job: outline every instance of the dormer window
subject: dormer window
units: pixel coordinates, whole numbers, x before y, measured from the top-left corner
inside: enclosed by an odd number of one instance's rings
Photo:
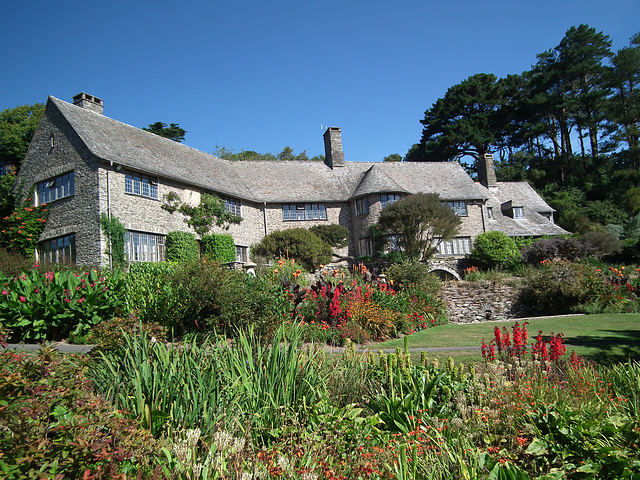
[[[517,206],[513,205],[513,201],[508,201],[501,204],[501,210],[504,215],[514,219],[519,218],[524,218],[524,206]]]
[[[513,207],[513,218],[524,218],[524,207]]]

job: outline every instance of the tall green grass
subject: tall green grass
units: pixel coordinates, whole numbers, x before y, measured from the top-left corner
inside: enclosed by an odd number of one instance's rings
[[[301,350],[297,338],[286,340],[280,328],[269,345],[262,344],[253,332],[241,333],[233,344],[217,340],[206,340],[200,344],[193,342],[181,345],[154,342],[144,334],[138,337],[125,335],[125,346],[120,350],[100,354],[99,360],[91,363],[88,374],[93,380],[98,391],[104,395],[118,408],[128,411],[156,436],[170,430],[199,428],[206,437],[221,429],[249,434],[261,444],[270,437],[277,437],[285,419],[293,415],[304,415],[306,408],[326,396],[326,382],[321,364],[317,359],[317,353]]]

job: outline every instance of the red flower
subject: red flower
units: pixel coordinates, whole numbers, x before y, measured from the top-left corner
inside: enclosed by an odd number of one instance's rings
[[[20,295],[19,300],[21,303],[25,303],[26,302],[26,298],[25,296],[21,296]]]

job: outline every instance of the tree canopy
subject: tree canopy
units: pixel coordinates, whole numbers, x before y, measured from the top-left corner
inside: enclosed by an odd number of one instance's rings
[[[43,104],[37,103],[33,105],[25,105],[6,109],[0,112],[0,166],[14,165],[18,170],[27,152],[28,148],[45,108]]]
[[[610,221],[627,223],[636,210],[620,199],[634,195],[628,191],[640,185],[640,34],[634,35],[627,46],[615,52],[611,50],[611,40],[607,35],[587,25],[570,27],[556,46],[539,54],[530,70],[500,79],[489,73],[475,74],[453,86],[424,113],[421,141],[409,149],[404,161],[460,161],[464,164],[486,152],[493,153],[498,181],[527,181],[540,191],[551,206],[559,211],[558,224],[571,231],[601,229]],[[565,202],[568,191],[577,202]]]
[[[143,131],[144,130],[180,143],[184,141],[187,131],[180,127],[179,124],[171,123],[168,125],[162,122],[156,122],[151,124],[150,123],[147,127],[143,127]]]
[[[236,152],[232,149],[225,147],[216,146],[212,155],[214,155],[227,160],[238,161],[275,161],[279,160],[292,161],[320,161],[324,162],[325,158],[324,155],[318,155],[310,158],[307,155],[305,150],[298,154],[295,154],[293,149],[286,145],[281,152],[277,154],[268,153],[259,153],[252,150],[241,150],[240,152]]]
[[[443,205],[438,195],[431,193],[417,193],[387,205],[382,211],[377,224],[383,232],[394,239],[410,260],[427,260],[436,252],[438,243],[443,240],[449,240],[457,234],[461,221],[452,209]]]

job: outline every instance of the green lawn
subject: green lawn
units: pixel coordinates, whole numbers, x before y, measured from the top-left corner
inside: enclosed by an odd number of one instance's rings
[[[541,329],[544,335],[563,333],[568,354],[573,350],[587,359],[602,364],[607,364],[625,361],[630,358],[640,360],[640,314],[602,314],[528,319],[529,344]],[[486,322],[474,324],[452,324],[436,327],[418,332],[407,337],[409,348],[430,348],[445,347],[453,350],[427,353],[432,358],[445,359],[450,356],[458,361],[471,362],[482,362],[480,347],[483,337],[487,343],[492,339],[495,326],[507,327],[509,333],[516,320],[507,322]],[[404,339],[401,338],[369,346],[369,350],[392,349],[404,346]],[[460,349],[455,351],[455,347],[477,347],[477,350]]]

